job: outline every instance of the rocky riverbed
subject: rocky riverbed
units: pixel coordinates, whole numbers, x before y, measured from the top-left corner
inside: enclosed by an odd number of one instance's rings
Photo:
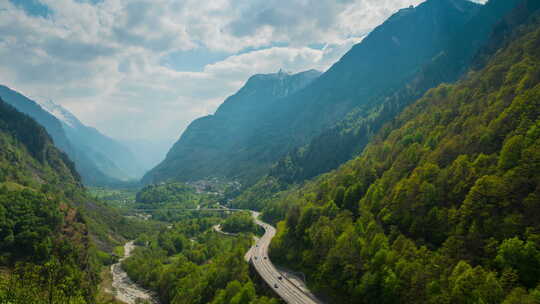
[[[118,263],[111,265],[112,280],[113,293],[116,299],[117,299],[128,304],[142,303],[160,304],[154,297],[153,293],[139,286],[131,280],[121,266],[122,261],[131,256],[131,255],[135,247],[133,240],[124,245],[124,257],[121,258]]]

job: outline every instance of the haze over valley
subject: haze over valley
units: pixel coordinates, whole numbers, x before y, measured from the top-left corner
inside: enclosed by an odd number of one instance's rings
[[[0,5],[0,304],[200,304],[445,303],[540,304],[540,2],[536,0],[370,0],[322,1],[63,0],[5,0]]]

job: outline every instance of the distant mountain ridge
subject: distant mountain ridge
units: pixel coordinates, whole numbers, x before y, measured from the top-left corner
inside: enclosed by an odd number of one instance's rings
[[[6,86],[0,85],[0,96],[7,103],[33,118],[46,129],[51,136],[56,146],[69,155],[74,162],[85,183],[91,185],[116,183],[122,180],[134,179],[143,174],[142,170],[137,167],[137,162],[129,150],[113,140],[103,135],[93,128],[88,127],[83,124],[71,113],[62,107],[50,101],[39,103]]]
[[[233,160],[243,157],[243,149],[253,135],[254,127],[271,111],[278,100],[300,90],[310,83],[320,75],[319,71],[312,70],[292,75],[282,71],[273,74],[257,75],[252,76],[238,92],[228,98],[217,110],[215,114],[200,118],[191,123],[178,141],[169,152],[165,160],[155,168],[145,175],[143,182],[150,183],[168,179],[172,179],[184,181],[202,179],[215,176],[233,176],[237,170],[236,164]],[[258,164],[247,161],[243,169],[250,174],[259,174],[261,168]],[[265,157],[265,151],[258,151],[260,157]]]
[[[419,6],[400,10],[372,32],[361,42],[355,46],[327,71],[302,88],[267,104],[270,108],[264,108],[264,115],[247,114],[239,107],[235,108],[237,115],[229,115],[229,119],[213,125],[208,117],[195,121],[170,151],[165,161],[146,175],[143,181],[148,183],[172,179],[185,181],[215,176],[242,180],[244,184],[252,184],[267,172],[273,163],[290,151],[307,143],[315,136],[344,118],[354,108],[368,109],[373,108],[380,97],[402,86],[424,65],[443,49],[448,38],[465,25],[481,6],[466,0],[429,0]],[[224,139],[219,130],[234,125],[245,129],[236,129],[242,136],[229,136],[223,144],[209,147],[202,134],[209,134]],[[250,97],[245,92],[252,88],[250,81],[237,93],[246,98]],[[248,124],[238,123],[235,119],[251,122]],[[244,104],[257,104],[253,96],[253,101]],[[261,90],[257,96],[267,93]],[[222,107],[227,108],[227,100]]]
[[[145,170],[139,167],[138,161],[130,150],[122,144],[111,138],[101,133],[96,129],[85,125],[74,115],[62,106],[50,101],[39,103],[43,108],[59,119],[62,123],[68,139],[78,147],[85,149],[88,156],[96,163],[100,170],[110,176],[121,180],[126,179],[135,179],[141,177]]]

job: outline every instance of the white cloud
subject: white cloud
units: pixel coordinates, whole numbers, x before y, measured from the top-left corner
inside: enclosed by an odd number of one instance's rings
[[[278,1],[256,0],[107,0],[94,4],[73,0],[39,0],[53,12],[49,18],[28,16],[23,10],[5,0],[0,2],[0,83],[6,84],[34,97],[51,99],[71,110],[85,122],[117,138],[177,138],[182,130],[195,118],[213,112],[220,102],[239,88],[251,74],[275,72],[281,68],[293,72],[314,68],[324,70],[337,60],[368,31],[380,23],[399,8],[422,2],[422,0],[298,0]],[[177,51],[202,49],[229,53],[229,57],[202,67],[199,72],[178,71],[159,64],[162,59]],[[310,48],[314,44],[326,46],[322,48]]]

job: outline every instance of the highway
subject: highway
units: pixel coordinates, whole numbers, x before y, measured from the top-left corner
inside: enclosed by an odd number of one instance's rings
[[[285,276],[280,273],[272,263],[268,256],[268,249],[272,239],[276,233],[276,229],[272,226],[258,219],[260,213],[251,211],[257,225],[262,226],[265,230],[265,234],[259,239],[255,243],[250,249],[246,255],[246,259],[249,259],[255,269],[263,279],[286,303],[293,304],[322,304],[322,302],[318,300],[311,295],[301,290],[301,289]]]
[[[251,210],[229,209],[225,207],[219,208],[202,208],[198,207],[197,209],[184,209],[187,211],[230,211],[234,212],[241,211],[247,211],[251,212],[256,224],[262,227],[266,231],[260,239],[255,237],[255,243],[244,256],[245,260],[253,265],[255,269],[264,281],[288,304],[322,304],[324,303],[317,299],[308,291],[304,291],[301,287],[297,285],[285,275],[279,272],[269,259],[268,254],[268,249],[272,240],[276,233],[276,229],[272,226],[258,219],[260,213]],[[228,235],[234,235],[222,231],[220,225],[215,225],[213,228],[216,232]]]

